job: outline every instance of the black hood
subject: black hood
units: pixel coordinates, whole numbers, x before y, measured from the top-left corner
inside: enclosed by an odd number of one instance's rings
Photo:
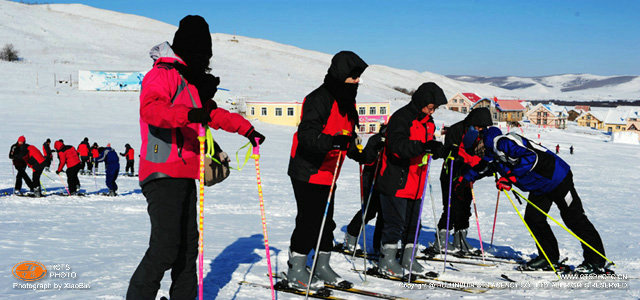
[[[332,62],[325,77],[323,85],[337,101],[341,114],[348,115],[350,119],[357,122],[358,116],[355,106],[358,84],[345,83],[345,80],[350,77],[358,78],[368,66],[358,55],[350,51],[341,51],[332,58]]]
[[[474,126],[487,127],[493,125],[493,123],[490,110],[485,107],[480,108],[472,109],[464,120],[464,126]]]
[[[212,42],[208,24],[203,17],[196,15],[188,15],[181,20],[178,29],[175,33],[171,47],[175,53],[183,59],[190,68],[194,68],[203,73],[208,66],[210,58],[212,57]]]
[[[410,103],[416,111],[421,111],[423,107],[433,104],[437,106],[443,105],[447,103],[446,97],[442,89],[436,84],[432,82],[427,82],[429,83],[424,83],[416,90],[412,96]]]
[[[335,55],[332,59],[331,65],[328,70],[327,75],[337,80],[342,83],[349,77],[360,77],[360,76],[368,66],[358,55],[353,52],[349,51],[341,51]]]

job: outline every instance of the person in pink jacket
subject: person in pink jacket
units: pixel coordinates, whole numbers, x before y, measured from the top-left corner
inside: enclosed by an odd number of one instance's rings
[[[166,270],[171,269],[172,283],[170,289],[170,299],[195,299],[197,291],[196,265],[198,236],[196,208],[197,188],[195,181],[199,176],[199,143],[197,139],[199,128],[204,124],[214,129],[220,129],[245,136],[256,146],[266,139],[248,121],[238,114],[232,113],[218,107],[212,99],[220,80],[209,73],[209,62],[212,55],[211,36],[207,22],[202,17],[190,15],[182,19],[170,46],[167,41],[152,48],[150,54],[154,61],[153,68],[144,76],[140,97],[140,126],[142,142],[140,152],[139,181],[148,204],[148,211],[151,223],[151,235],[148,249],[131,278],[126,299],[155,299],[162,278]]]

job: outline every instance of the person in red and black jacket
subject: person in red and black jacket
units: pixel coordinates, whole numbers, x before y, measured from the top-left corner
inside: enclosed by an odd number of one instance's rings
[[[457,250],[467,253],[472,250],[466,239],[467,231],[471,214],[472,197],[470,184],[461,182],[461,175],[466,173],[471,168],[475,167],[480,168],[481,158],[468,154],[465,150],[465,139],[468,147],[472,146],[480,131],[493,124],[491,114],[487,107],[472,109],[465,119],[450,126],[446,131],[444,142],[445,151],[449,157],[443,164],[440,177],[442,195],[443,211],[439,220],[436,241],[427,251],[434,253],[439,253],[444,250],[444,246],[447,239],[447,215],[450,210],[449,229],[455,229],[453,239],[453,245],[449,245],[450,250]],[[451,198],[451,208],[449,209],[449,189],[452,185]],[[453,174],[450,178],[451,158],[453,158]],[[449,181],[451,177],[453,182]]]
[[[142,141],[140,153],[139,182],[148,205],[148,212],[151,224],[151,235],[148,249],[131,278],[127,292],[126,299],[155,299],[166,270],[171,269],[172,284],[169,293],[171,299],[195,299],[197,294],[196,262],[198,251],[198,238],[196,201],[197,187],[195,180],[199,177],[199,149],[198,132],[204,124],[214,129],[220,129],[245,136],[255,147],[266,139],[242,116],[217,107],[213,99],[220,79],[209,73],[209,66],[212,55],[212,42],[208,23],[200,16],[189,15],[181,20],[171,45],[165,42],[153,47],[150,54],[154,62],[153,67],[144,77],[140,94],[140,128]]]
[[[90,157],[90,147],[87,136],[85,137],[82,142],[78,145],[77,150],[78,153],[80,157],[81,162],[80,169],[80,174],[85,174],[85,163],[87,166],[87,170],[88,168],[89,174],[92,170],[92,165]]]
[[[99,162],[95,160],[100,156],[100,153],[98,143],[94,142],[90,150],[91,156],[91,161],[92,159],[94,169],[93,170],[93,174],[95,174],[98,172],[98,168]]]
[[[425,154],[432,153],[434,160],[442,157],[443,144],[434,140],[435,125],[431,116],[438,106],[448,103],[442,89],[433,82],[429,82],[421,85],[413,94],[410,103],[398,110],[390,117],[387,128],[387,138],[382,160],[382,165],[379,172],[380,180],[377,185],[377,189],[381,192],[380,201],[384,224],[381,240],[381,254],[378,268],[381,273],[396,276],[402,276],[408,272],[414,247],[414,238],[419,220],[419,209],[428,168],[427,164],[423,164]],[[401,264],[396,260],[397,246],[398,241],[402,241],[404,251],[401,260]],[[413,273],[423,273],[426,269],[414,260],[412,269]]]
[[[31,190],[36,197],[42,196],[41,192],[40,177],[45,167],[45,159],[37,147],[25,143],[18,148],[18,152],[17,156],[23,159],[26,164],[31,167],[33,171],[32,175]]]
[[[53,156],[52,155],[51,145],[51,141],[48,137],[47,139],[43,144],[42,149],[42,153],[45,158],[45,169],[48,173],[50,167]]]
[[[125,151],[124,153],[120,153],[121,156],[125,156],[125,157],[127,161],[125,171],[128,175],[129,176],[134,176],[134,149],[127,143],[125,146]],[[129,174],[129,170],[131,170],[130,172]]]
[[[78,153],[74,147],[69,145],[64,145],[63,140],[59,140],[54,143],[54,147],[57,151],[60,162],[56,172],[56,175],[60,173],[65,165],[67,166],[66,171],[68,188],[71,195],[77,194],[80,187],[80,183],[78,177],[78,173],[80,169],[80,161]]]
[[[298,288],[306,288],[310,275],[306,268],[307,256],[316,245],[332,183],[339,176],[340,168],[346,156],[356,160],[360,157],[355,141],[356,137],[355,130],[358,124],[358,115],[355,105],[356,97],[360,76],[368,66],[358,55],[350,51],[341,51],[333,57],[323,84],[305,97],[302,107],[301,121],[294,135],[288,169],[288,174],[291,179],[297,206],[296,224],[291,236],[289,256],[288,282]],[[314,277],[331,284],[340,284],[343,280],[329,266],[330,252],[333,247],[333,231],[336,227],[333,218],[335,187],[327,213],[325,226],[319,247]],[[320,284],[314,281],[314,287]]]
[[[380,239],[382,234],[383,224],[383,219],[380,210],[380,201],[379,192],[372,188],[376,174],[379,169],[381,162],[381,156],[384,148],[386,135],[386,124],[382,124],[378,133],[369,137],[368,141],[362,152],[363,156],[359,162],[363,167],[361,176],[362,202],[361,208],[353,217],[346,228],[343,249],[351,252],[356,251],[358,241],[358,237],[361,233],[362,226],[374,218],[376,218],[375,229],[373,237],[373,247],[375,252],[379,254],[380,246]],[[367,211],[363,222],[363,211]]]
[[[28,187],[31,188],[32,182],[26,172],[26,164],[24,160],[18,155],[20,151],[19,148],[26,143],[26,139],[24,136],[20,136],[15,144],[12,145],[10,149],[9,158],[12,159],[13,164],[17,171],[16,178],[14,194],[21,194],[22,182],[24,180]]]

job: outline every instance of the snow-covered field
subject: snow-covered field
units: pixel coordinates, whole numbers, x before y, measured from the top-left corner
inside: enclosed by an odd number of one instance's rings
[[[12,41],[28,60],[18,63],[0,62],[0,135],[0,149],[5,149],[0,161],[0,299],[123,299],[129,279],[148,245],[149,223],[145,201],[136,178],[122,177],[118,179],[120,197],[106,197],[97,194],[105,191],[104,177],[80,176],[82,188],[90,195],[86,197],[52,196],[33,198],[4,195],[13,189],[15,174],[7,155],[10,147],[20,135],[25,135],[28,143],[40,147],[46,138],[59,139],[76,146],[85,136],[101,145],[109,143],[120,152],[128,142],[139,153],[138,93],[82,92],[67,86],[52,87],[52,74],[71,74],[82,68],[105,69],[147,69],[151,62],[145,55],[152,44],[171,38],[175,27],[144,18],[73,6],[32,6],[0,1],[2,20],[0,35]],[[602,236],[608,256],[617,263],[616,272],[633,278],[622,282],[628,288],[517,288],[491,289],[481,296],[439,289],[410,290],[395,283],[372,278],[364,282],[358,274],[350,271],[353,265],[349,257],[337,254],[331,259],[334,268],[358,287],[414,299],[466,297],[509,298],[537,297],[580,298],[640,298],[640,218],[637,213],[640,176],[640,146],[610,142],[610,137],[598,132],[570,126],[567,130],[527,128],[524,132],[529,138],[538,138],[547,147],[561,146],[561,155],[572,167],[575,182],[587,214]],[[242,171],[234,171],[227,180],[205,191],[205,295],[207,299],[265,299],[271,296],[269,290],[237,285],[240,280],[267,283],[267,265],[263,242],[255,172],[250,161]],[[331,56],[259,40],[241,38],[241,43],[255,43],[250,48],[234,49],[214,43],[214,69],[232,89],[243,93],[299,100],[320,83]],[[272,259],[275,271],[285,271],[289,241],[296,213],[294,197],[286,171],[294,128],[256,123],[256,127],[267,136],[260,161]],[[498,251],[527,258],[536,252],[534,244],[510,203],[501,195],[494,243]],[[453,264],[448,267],[442,278],[473,283],[506,283],[499,278],[503,273],[523,283],[541,284],[554,281],[554,274],[521,274],[508,272],[513,265],[482,267]],[[341,240],[347,223],[359,207],[358,166],[347,160],[337,183],[335,214],[337,240]],[[73,288],[22,289],[11,268],[20,261],[38,261],[48,267],[50,273],[75,272],[76,278],[45,278],[37,283],[75,284]],[[398,96],[396,92],[377,83],[396,71],[403,75],[387,77],[397,82],[419,73],[377,66],[366,71],[358,100],[368,100],[368,95],[377,95],[386,99]],[[496,195],[493,180],[487,179],[477,182],[475,191],[485,250],[491,235]],[[576,266],[582,261],[580,243],[554,224],[563,257],[568,257],[567,263]],[[230,155],[247,142],[245,137],[217,131],[216,139]],[[424,245],[434,240],[430,202],[425,202],[420,242]],[[48,193],[61,192],[65,189],[55,173],[45,173],[40,180]],[[292,66],[291,80],[274,82],[262,75],[268,73],[271,61],[282,68],[274,71],[280,78],[286,72],[285,63]],[[451,124],[463,118],[461,114],[440,110],[435,113],[436,125]],[[442,161],[435,161],[430,173],[436,203],[441,202],[438,178]],[[270,47],[278,51],[246,61],[243,56]],[[158,296],[168,296],[169,276],[167,272]],[[475,225],[471,225],[469,236],[474,246],[479,246]],[[141,24],[151,24],[142,34],[131,29]],[[428,263],[429,268],[442,273],[442,263]],[[73,29],[76,38],[65,38],[68,27]],[[222,42],[230,37],[217,33],[214,38]],[[280,293],[278,299],[294,299],[298,297]],[[368,241],[372,240],[373,227],[367,226]],[[118,39],[124,36],[133,38],[138,44]],[[350,299],[364,298],[342,293],[335,293]],[[404,102],[394,101],[391,110],[399,108]],[[317,66],[296,63],[317,60]],[[575,155],[568,155],[569,145],[574,145]],[[555,206],[550,215],[560,218]],[[441,206],[436,204],[436,214],[440,214]],[[424,79],[414,79],[416,86]],[[362,259],[354,263],[360,268]]]

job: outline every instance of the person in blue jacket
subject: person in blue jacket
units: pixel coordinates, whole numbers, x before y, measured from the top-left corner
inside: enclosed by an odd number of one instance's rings
[[[100,155],[96,158],[96,162],[104,162],[106,171],[106,184],[109,190],[107,196],[115,196],[118,194],[116,192],[118,188],[116,181],[119,171],[119,167],[120,167],[118,154],[115,150],[111,148],[109,143],[105,148],[99,149]]]
[[[496,181],[496,187],[501,190],[510,190],[513,185],[524,191],[530,192],[529,200],[547,213],[550,209],[553,202],[557,205],[563,220],[567,227],[605,256],[603,243],[596,229],[586,216],[580,199],[574,185],[572,173],[568,164],[553,152],[515,133],[504,134],[496,127],[491,127],[485,130],[484,136],[478,138],[472,150],[476,156],[483,157],[484,168],[473,168],[466,173],[463,180],[472,182],[493,170],[497,171],[502,177]],[[526,208],[524,219],[553,264],[558,266],[559,252],[557,241],[546,219],[548,218],[529,203]],[[614,273],[605,267],[605,259],[583,244],[583,254],[584,260],[574,271],[579,273],[600,274]],[[524,270],[548,270],[552,269],[538,247],[539,255],[522,266]]]

